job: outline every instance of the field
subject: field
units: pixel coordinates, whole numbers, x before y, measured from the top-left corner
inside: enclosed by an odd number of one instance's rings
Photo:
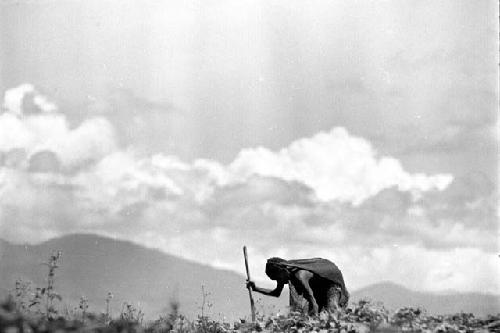
[[[255,323],[243,318],[236,322],[231,323],[215,320],[206,314],[210,304],[203,295],[202,306],[196,319],[189,319],[179,312],[179,304],[172,300],[168,311],[155,320],[144,321],[144,312],[129,303],[122,304],[121,313],[115,318],[110,315],[108,308],[114,296],[110,293],[106,296],[106,311],[98,314],[90,309],[86,297],[81,297],[79,304],[72,308],[64,303],[63,296],[56,292],[56,273],[62,253],[53,253],[45,264],[48,268],[47,283],[44,287],[34,287],[29,282],[17,281],[9,297],[2,302],[0,308],[0,332],[181,332],[340,332],[500,332],[500,314],[479,318],[470,313],[461,313],[443,316],[427,315],[425,309],[404,307],[394,311],[387,310],[382,304],[363,300],[350,304],[346,310],[337,314],[322,313],[318,316],[312,317],[294,313],[283,315],[267,315],[257,314]]]

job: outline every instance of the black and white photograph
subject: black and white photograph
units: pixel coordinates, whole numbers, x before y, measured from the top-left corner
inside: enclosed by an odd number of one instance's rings
[[[487,0],[0,0],[0,333],[72,332],[175,333],[280,332],[364,333],[371,332],[500,332],[499,98],[499,1]]]

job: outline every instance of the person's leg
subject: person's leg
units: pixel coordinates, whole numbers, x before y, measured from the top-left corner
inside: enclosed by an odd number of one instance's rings
[[[297,291],[293,284],[289,283],[290,297],[289,304],[290,308],[290,312],[298,312],[302,314],[308,314],[309,308],[309,302],[300,294]]]
[[[340,288],[334,285],[332,285],[328,288],[327,293],[327,300],[326,298],[327,304],[327,310],[331,313],[337,313],[340,309],[341,308],[339,304],[340,299],[341,295],[341,291]]]

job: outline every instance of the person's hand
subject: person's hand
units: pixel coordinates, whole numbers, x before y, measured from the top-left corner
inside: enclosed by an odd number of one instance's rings
[[[254,292],[256,287],[254,282],[250,280],[247,280],[246,285],[247,288],[251,288],[251,290],[253,290],[254,290]]]

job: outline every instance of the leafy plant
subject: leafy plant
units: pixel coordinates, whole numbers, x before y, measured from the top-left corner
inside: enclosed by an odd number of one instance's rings
[[[82,322],[85,322],[85,320],[87,312],[89,306],[88,304],[88,300],[85,296],[81,296],[79,302],[79,309],[81,310],[82,316]]]
[[[341,315],[341,319],[350,322],[354,322],[366,324],[372,330],[376,330],[381,323],[389,321],[389,311],[380,303],[374,303],[366,299],[362,299],[352,305],[347,309],[345,313]]]
[[[202,286],[200,315],[192,321],[181,314],[179,301],[171,300],[169,313],[152,322],[144,323],[142,310],[127,302],[123,303],[119,318],[112,319],[110,305],[113,296],[109,291],[105,299],[107,312],[97,315],[89,311],[89,303],[86,297],[82,296],[73,311],[61,312],[56,309],[54,301],[62,301],[61,297],[55,290],[55,282],[56,272],[62,255],[60,251],[50,255],[46,264],[48,268],[47,286],[34,288],[30,282],[17,280],[10,296],[0,306],[0,332],[99,332],[116,333],[120,332],[173,333],[280,332],[322,332],[327,333],[386,332],[458,333],[481,332],[500,332],[500,314],[489,316],[485,318],[476,318],[472,313],[461,313],[450,315],[431,316],[426,313],[425,309],[409,307],[404,307],[392,312],[387,310],[382,304],[364,300],[354,303],[345,311],[334,313],[323,312],[313,317],[293,312],[286,315],[265,315],[263,308],[255,323],[244,321],[232,324],[211,319],[209,313],[213,305],[210,299],[210,293]]]
[[[141,324],[143,320],[144,316],[144,313],[139,309],[130,303],[126,302],[124,302],[122,306],[122,309],[120,315],[120,319],[127,322],[136,323]]]
[[[424,313],[423,309],[417,308],[408,307],[404,307],[399,309],[392,315],[391,319],[391,323],[404,329],[413,330],[417,326],[421,325],[423,321],[421,317]]]
[[[113,294],[110,292],[108,292],[105,300],[106,304],[106,309],[104,321],[108,324],[111,319],[110,310],[110,304],[113,297]]]
[[[44,263],[42,263],[48,267],[47,283],[47,287],[40,290],[40,294],[45,297],[46,311],[45,313],[48,319],[53,319],[57,316],[58,312],[54,305],[54,301],[57,300],[61,301],[62,297],[56,292],[54,288],[55,280],[55,270],[59,267],[59,263],[62,257],[62,251],[58,251],[50,254],[48,261]]]
[[[15,282],[14,297],[14,301],[18,310],[19,311],[24,312],[28,310],[30,302],[29,301],[31,297],[32,290],[31,282],[22,280],[23,279],[17,279]]]

